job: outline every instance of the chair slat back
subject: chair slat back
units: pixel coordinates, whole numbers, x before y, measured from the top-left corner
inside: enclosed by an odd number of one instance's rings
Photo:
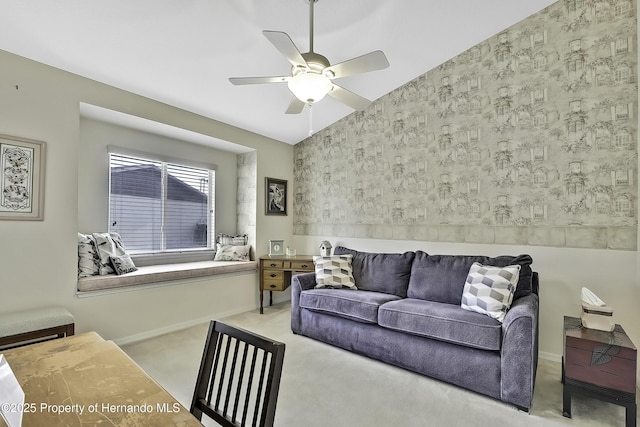
[[[235,426],[272,427],[274,419],[285,348],[285,344],[272,340],[242,329],[233,327],[217,321],[211,321],[192,402],[191,412],[200,420],[203,413],[222,425],[230,427]]]

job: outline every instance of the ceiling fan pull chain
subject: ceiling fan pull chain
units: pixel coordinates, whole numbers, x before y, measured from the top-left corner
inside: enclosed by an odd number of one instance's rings
[[[312,123],[313,113],[312,115],[313,108],[313,104],[308,104],[309,108],[309,132],[308,136],[312,136],[313,134],[313,127]]]

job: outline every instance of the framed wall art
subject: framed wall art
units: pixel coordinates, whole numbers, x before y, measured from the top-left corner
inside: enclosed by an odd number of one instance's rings
[[[283,255],[285,254],[284,245],[284,240],[269,240],[269,256],[276,255]]]
[[[44,188],[45,166],[45,142],[37,141],[11,136],[0,135],[0,220],[43,220],[44,214]]]
[[[287,181],[279,179],[271,178],[267,177],[265,186],[266,190],[265,198],[266,204],[266,215],[287,215]]]

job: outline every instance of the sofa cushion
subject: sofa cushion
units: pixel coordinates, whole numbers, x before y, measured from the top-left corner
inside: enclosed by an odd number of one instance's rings
[[[402,297],[406,297],[412,265],[414,257],[414,252],[406,252],[402,254],[395,254],[373,253],[361,252],[343,247],[339,246],[334,249],[334,255],[352,254],[353,258],[352,263],[352,269],[357,289],[379,292],[396,295]]]
[[[357,289],[352,273],[352,269],[351,265],[352,259],[352,255],[336,255],[327,257],[317,256],[313,256],[313,261],[315,266],[316,284],[316,288],[339,288]]]
[[[532,258],[528,255],[490,257],[482,256],[452,255],[429,255],[421,251],[417,251],[413,262],[407,294],[408,298],[413,298],[459,305],[461,300],[464,287],[470,267],[475,262],[485,265],[501,267],[512,265],[521,265],[520,274],[513,300],[532,293],[532,272],[531,268]]]
[[[400,298],[396,296],[388,294],[368,291],[339,289],[313,289],[301,291],[299,305],[303,308],[313,311],[321,312],[349,319],[367,323],[377,323],[378,317],[378,309],[381,305],[390,301],[399,300]]]
[[[470,347],[487,350],[501,350],[502,324],[495,319],[481,314],[465,310],[458,305],[454,305],[416,299],[409,298],[388,302],[380,307],[378,317],[379,326],[412,334],[441,340]]]
[[[486,266],[475,262],[471,267],[468,274],[462,297],[461,308],[487,315],[497,320],[502,323],[507,311],[511,306],[513,297],[519,277],[520,265],[513,265],[505,267]]]

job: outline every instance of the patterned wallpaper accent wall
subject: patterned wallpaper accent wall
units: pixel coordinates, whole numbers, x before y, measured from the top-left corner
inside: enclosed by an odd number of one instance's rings
[[[367,238],[553,246],[637,250],[637,117],[638,111],[636,2],[627,0],[561,0],[375,101],[367,111],[354,113],[294,146],[294,233],[298,235],[324,235]]]

